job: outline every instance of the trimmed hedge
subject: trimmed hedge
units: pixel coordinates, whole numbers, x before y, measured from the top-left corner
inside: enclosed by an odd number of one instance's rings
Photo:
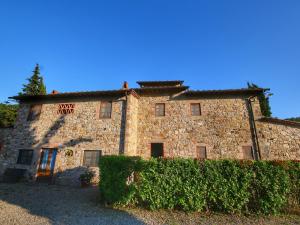
[[[153,210],[158,209],[178,209],[186,211],[202,211],[207,210],[231,213],[242,212],[249,213],[276,214],[286,206],[288,202],[296,205],[300,205],[300,162],[258,161],[218,160],[211,160],[199,161],[191,159],[184,159],[180,158],[172,159],[166,159],[162,158],[158,159],[143,160],[138,157],[114,156],[103,156],[100,161],[100,190],[103,201],[113,204],[144,206]],[[132,181],[133,177],[134,171],[134,181]]]

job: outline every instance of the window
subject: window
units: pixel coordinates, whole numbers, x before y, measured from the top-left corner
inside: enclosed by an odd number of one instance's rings
[[[206,159],[207,157],[207,153],[206,146],[198,146],[197,145],[196,150],[197,159]]]
[[[2,140],[0,140],[0,154],[3,149],[4,147],[4,144]]]
[[[39,119],[41,112],[42,105],[40,104],[36,104],[38,105],[31,105],[30,108],[29,113],[27,119],[27,121],[33,121]]]
[[[99,158],[100,158],[102,152],[99,150],[86,150],[84,151],[83,166],[94,167],[98,167]]]
[[[190,107],[191,111],[191,115],[194,116],[200,116],[201,114],[201,108],[200,103],[191,103]]]
[[[151,143],[151,157],[152,157],[156,158],[163,157],[163,143]]]
[[[243,159],[252,160],[254,159],[253,151],[252,146],[242,146],[243,155]]]
[[[155,116],[159,117],[160,116],[165,116],[165,104],[163,103],[156,103],[155,108]]]
[[[100,111],[100,118],[111,118],[112,106],[112,102],[101,102]]]
[[[57,112],[58,114],[62,114],[64,115],[74,113],[75,104],[59,104],[58,110]]]
[[[31,149],[21,149],[20,148],[18,157],[17,161],[17,165],[18,164],[30,165],[32,161],[33,155],[33,150]]]

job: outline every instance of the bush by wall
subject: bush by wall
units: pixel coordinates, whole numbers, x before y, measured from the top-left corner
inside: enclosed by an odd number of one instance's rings
[[[137,157],[113,156],[103,156],[100,161],[100,188],[102,199],[107,202],[114,204],[128,205],[129,204],[143,206],[152,209],[180,209],[186,211],[200,211],[207,210],[231,213],[240,212],[246,212],[270,214],[277,213],[286,206],[288,201],[299,204],[300,184],[300,162],[248,161],[226,160],[211,160],[199,161],[191,159],[160,159],[142,160]],[[133,178],[132,173],[135,172],[134,182],[128,182]]]

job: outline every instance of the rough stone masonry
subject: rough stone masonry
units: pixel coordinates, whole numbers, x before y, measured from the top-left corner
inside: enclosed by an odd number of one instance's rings
[[[14,97],[20,104],[17,121],[13,129],[6,131],[1,131],[0,136],[2,145],[0,155],[0,175],[8,168],[17,168],[26,169],[27,179],[36,180],[39,176],[39,171],[50,169],[51,181],[63,184],[79,185],[79,175],[88,169],[98,172],[97,166],[88,166],[87,162],[93,162],[91,151],[100,151],[100,155],[117,155],[122,154],[147,158],[159,153],[163,157],[179,157],[219,159],[300,160],[300,123],[262,117],[257,95],[265,90],[259,88],[252,89],[207,90],[197,91],[183,85],[183,81],[142,81],[139,88],[128,88],[127,83],[122,89],[116,90],[86,92],[58,93],[36,96],[20,96]],[[52,166],[50,157],[44,161],[45,155],[44,149],[55,149],[56,153]],[[31,156],[24,156],[24,150],[33,150],[32,159],[27,159]],[[163,114],[157,115],[157,110],[163,110]]]

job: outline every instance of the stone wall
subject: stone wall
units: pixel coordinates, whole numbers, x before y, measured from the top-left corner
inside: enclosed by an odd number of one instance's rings
[[[279,124],[268,122],[263,122],[257,121],[256,124],[257,124],[258,136],[262,159],[269,160],[300,160],[300,127],[294,127],[289,125]]]
[[[56,159],[55,172],[59,175],[57,178],[58,182],[63,183],[69,178],[77,183],[79,175],[84,169],[82,167],[84,150],[101,150],[103,155],[119,154],[123,150],[124,140],[124,131],[122,131],[122,126],[124,127],[125,106],[124,99],[99,99],[91,100],[83,101],[76,100],[74,113],[66,115],[59,115],[57,112],[59,102],[50,102],[43,104],[41,114],[38,120],[31,122],[27,121],[27,117],[29,112],[30,104],[21,104],[16,124],[12,136],[9,140],[8,144],[5,149],[8,154],[5,161],[9,164],[5,167],[27,168],[29,172],[29,176],[34,178],[39,161],[41,149],[49,147],[58,149],[58,153]],[[23,148],[34,149],[34,156],[32,166],[20,165],[16,164],[19,149],[25,149]],[[100,104],[101,100],[112,100],[112,117],[108,119],[100,119],[99,114]],[[74,156],[65,156],[65,150],[71,150]],[[61,176],[65,179],[60,179]]]
[[[139,102],[138,125],[138,154],[146,158],[150,157],[150,149],[151,143],[164,143],[164,156],[169,157],[179,156],[182,157],[196,157],[196,146],[206,145],[207,153],[207,157],[211,159],[226,158],[243,158],[242,151],[242,146],[252,146],[252,141],[249,120],[249,115],[246,102],[245,97],[216,97],[212,98],[206,97],[190,99],[184,99],[179,97],[175,98],[169,95],[161,96],[141,96]],[[190,103],[201,103],[202,116],[192,116],[190,112]],[[166,115],[163,117],[155,117],[155,103],[165,103],[165,111]],[[254,110],[256,110],[257,104],[254,104]]]
[[[131,94],[127,96],[126,119],[125,132],[125,149],[124,151],[126,155],[132,155],[130,156],[136,155],[137,144],[138,138],[137,134],[138,126],[138,113],[139,99],[136,95]]]

